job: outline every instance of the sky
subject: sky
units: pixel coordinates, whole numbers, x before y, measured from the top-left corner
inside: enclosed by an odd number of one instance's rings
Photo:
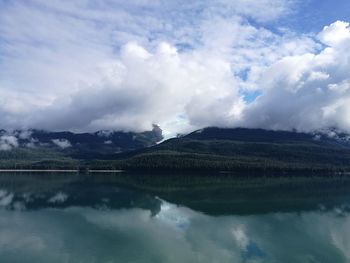
[[[93,131],[104,129],[111,130],[137,131],[150,130],[157,123],[168,137],[209,126],[261,128],[279,130],[294,130],[308,132],[333,128],[350,132],[350,5],[350,1],[330,0],[199,0],[195,1],[175,0],[77,0],[73,1],[63,0],[0,0],[0,122],[3,129],[26,129],[33,128],[50,130]]]

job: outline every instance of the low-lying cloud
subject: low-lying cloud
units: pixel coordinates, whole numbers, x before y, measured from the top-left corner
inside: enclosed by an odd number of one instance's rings
[[[18,141],[16,137],[11,135],[2,135],[0,138],[0,151],[5,151],[12,150],[14,148],[18,147]]]
[[[52,141],[54,144],[62,149],[64,149],[68,148],[72,146],[70,142],[66,139],[53,139]]]

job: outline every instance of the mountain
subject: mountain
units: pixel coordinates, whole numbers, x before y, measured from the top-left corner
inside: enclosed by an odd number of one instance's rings
[[[100,131],[93,133],[53,132],[41,130],[16,130],[11,132],[4,130],[0,130],[0,168],[70,168],[80,166],[80,160],[96,159],[103,158],[104,156],[132,150],[147,148],[163,140],[162,131],[158,126],[154,125],[152,130],[139,133],[132,132],[112,131]]]
[[[196,170],[247,171],[329,171],[344,171],[350,168],[350,138],[347,134],[331,131],[316,133],[305,133],[281,131],[272,131],[260,129],[246,129],[242,128],[226,129],[213,127],[199,130],[184,136],[167,140],[150,148],[109,156],[110,161],[96,161],[93,165],[111,165],[115,168],[123,169]]]
[[[316,133],[306,133],[238,128],[233,129],[212,127],[198,130],[189,134],[159,143],[162,139],[162,131],[158,126],[154,126],[153,130],[140,133],[109,131],[101,131],[93,133],[52,132],[36,130],[7,132],[0,130],[0,168],[22,168],[55,169],[86,167],[93,169],[111,169],[165,171],[187,170],[192,171],[201,171],[244,172],[325,172],[339,172],[350,171],[350,135],[333,130],[323,131]]]
[[[154,145],[163,139],[162,130],[157,126],[155,124],[152,130],[139,133],[132,132],[112,131],[108,131],[104,130],[93,133],[80,133],[76,134],[71,132],[55,132],[33,131],[31,137],[38,141],[43,145],[49,145],[64,151],[66,155],[79,159],[85,159],[98,158],[104,155],[139,149]]]

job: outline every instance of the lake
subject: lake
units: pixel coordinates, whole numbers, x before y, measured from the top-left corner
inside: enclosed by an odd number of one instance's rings
[[[90,262],[121,262],[179,263],[212,262],[224,263],[263,262],[275,263],[318,262],[350,262],[350,180],[346,176],[324,177],[299,176],[295,177],[276,176],[271,178],[257,175],[252,177],[222,174],[189,175],[159,174],[96,173],[86,175],[70,173],[0,173],[0,263],[33,262]]]

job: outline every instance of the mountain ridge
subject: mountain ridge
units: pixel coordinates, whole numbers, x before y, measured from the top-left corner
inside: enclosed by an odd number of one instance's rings
[[[307,133],[288,131],[276,131],[260,129],[236,128],[225,128],[209,127],[195,131],[183,136],[169,139],[161,142],[162,138],[160,128],[156,125],[152,131],[141,133],[103,132],[75,134],[68,132],[60,132],[56,133],[31,131],[30,138],[23,135],[18,135],[19,140],[27,141],[36,140],[42,143],[44,147],[15,148],[11,151],[0,151],[0,167],[12,167],[15,161],[15,167],[84,167],[95,169],[150,170],[191,170],[248,171],[252,170],[261,171],[338,171],[342,172],[350,170],[350,136],[344,133],[329,132]],[[45,143],[51,145],[45,148]]]
[[[307,133],[284,131],[275,131],[260,129],[234,128],[224,128],[211,127],[199,130],[180,137],[170,139],[147,149],[142,149],[132,152],[118,154],[114,156],[116,160],[115,165],[121,169],[161,169],[225,170],[231,171],[248,169],[265,170],[342,170],[350,168],[350,148],[349,137],[345,134],[331,137],[326,133]]]

